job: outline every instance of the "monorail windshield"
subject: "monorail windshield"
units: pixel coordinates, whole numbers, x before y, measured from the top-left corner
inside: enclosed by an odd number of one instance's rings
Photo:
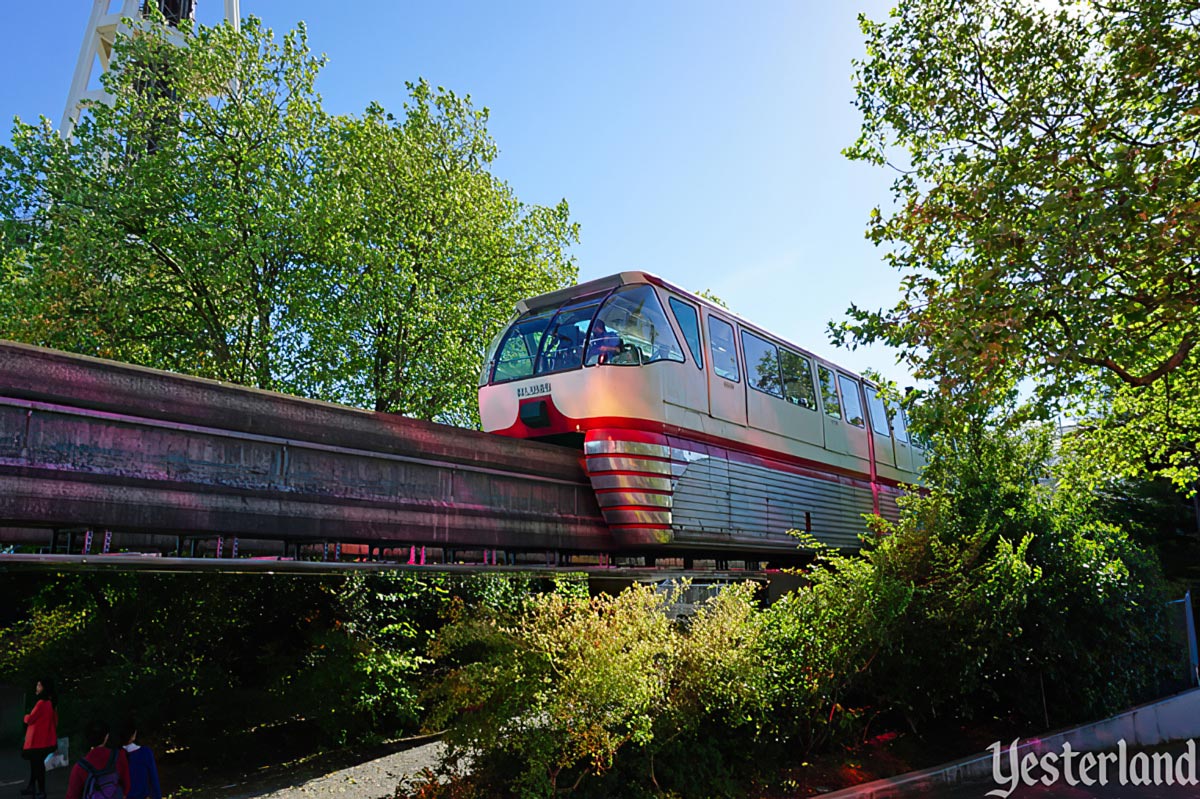
[[[645,284],[623,286],[607,294],[574,298],[558,308],[533,310],[516,319],[496,342],[489,355],[482,382],[500,383],[595,365],[639,366],[665,360],[683,362],[684,355],[653,287]]]

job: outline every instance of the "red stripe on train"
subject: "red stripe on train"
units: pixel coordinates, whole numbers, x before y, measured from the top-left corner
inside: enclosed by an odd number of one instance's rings
[[[819,479],[868,488],[872,485],[869,472],[858,471],[791,454],[656,421],[629,417],[593,417],[582,419],[567,417],[558,410],[549,396],[529,400],[547,402],[551,424],[544,428],[530,429],[519,419],[507,429],[494,431],[494,434],[522,438],[533,438],[553,434],[584,432],[588,440],[628,441],[674,446],[671,436],[682,439],[690,445],[687,449],[712,456],[772,468],[782,468],[790,472]],[[879,475],[877,484],[899,488],[905,484]],[[596,453],[589,456],[615,455],[617,453]],[[719,455],[711,451],[710,446],[722,451]],[[849,483],[835,478],[849,478]]]

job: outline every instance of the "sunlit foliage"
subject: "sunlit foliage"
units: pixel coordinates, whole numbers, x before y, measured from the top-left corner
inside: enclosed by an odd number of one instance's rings
[[[377,409],[467,424],[475,423],[475,381],[485,347],[520,298],[570,284],[576,271],[565,249],[578,238],[565,202],[549,207],[523,205],[509,186],[489,172],[498,150],[487,132],[487,112],[460,96],[420,81],[410,84],[410,101],[397,119],[375,104],[358,117],[326,112],[314,85],[325,60],[310,53],[303,24],[280,38],[252,16],[237,31],[227,25],[186,30],[186,45],[165,25],[139,25],[136,36],[118,38],[112,68],[102,78],[114,102],[90,104],[68,142],[43,118],[40,124],[14,123],[11,145],[0,148],[0,337]]]
[[[1161,473],[1188,489],[1200,473],[1200,351],[1200,266],[1197,259],[1200,218],[1200,21],[1194,3],[1178,0],[1034,2],[1028,0],[902,0],[885,21],[862,20],[867,55],[856,64],[856,104],[863,116],[860,138],[845,152],[851,158],[898,169],[890,203],[872,211],[868,234],[902,276],[900,300],[889,310],[850,308],[850,321],[834,328],[842,342],[882,341],[899,348],[916,375],[933,381],[944,408],[939,423],[954,424],[1004,403],[1023,379],[1031,378],[1039,414],[1067,410],[1084,421],[1075,442],[1093,455],[1093,477]]]

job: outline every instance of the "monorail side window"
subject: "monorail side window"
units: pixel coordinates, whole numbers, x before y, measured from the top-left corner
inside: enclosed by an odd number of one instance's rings
[[[739,381],[739,374],[733,328],[730,324],[716,317],[709,316],[709,333],[713,364],[713,370],[717,376],[735,382]]]
[[[535,360],[546,328],[554,312],[554,310],[536,313],[530,312],[512,324],[499,345],[496,352],[493,382],[502,382],[530,377],[533,373]]]
[[[902,443],[909,443],[905,417],[901,409],[894,406],[889,401],[888,406],[889,416],[892,422],[894,435],[895,439]]]
[[[836,419],[842,419],[841,404],[838,397],[836,384],[833,372],[824,366],[819,366],[822,404],[827,415]]]
[[[670,296],[669,303],[682,332],[689,350],[699,368],[703,369],[704,361],[700,338],[698,315],[695,307],[676,298]]]
[[[775,345],[751,333],[742,331],[743,352],[747,363],[747,380],[751,387],[768,394],[778,397],[782,397],[778,352]]]
[[[839,374],[839,379],[843,406],[846,414],[846,419],[850,424],[860,427],[865,427],[860,389],[858,381],[845,375]]]
[[[651,285],[641,284],[624,287],[614,292],[604,303],[590,331],[585,362],[588,366],[603,364],[636,366],[659,361],[685,362],[685,358],[660,302]]]
[[[872,428],[876,434],[887,437],[891,435],[887,414],[882,396],[876,388],[870,388],[867,393],[868,405]]]
[[[808,358],[784,349],[781,353],[781,361],[784,397],[791,403],[813,410],[817,410],[817,404],[811,366]]]
[[[535,368],[535,374],[543,374],[579,368],[583,363],[584,345],[588,330],[599,306],[599,300],[565,306],[559,310],[547,327],[542,339],[541,349]]]

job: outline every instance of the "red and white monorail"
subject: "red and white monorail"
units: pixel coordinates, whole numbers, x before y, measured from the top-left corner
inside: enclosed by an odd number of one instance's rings
[[[831,546],[854,548],[865,528],[861,514],[875,512],[895,519],[902,485],[917,483],[925,452],[908,438],[902,410],[887,408],[871,384],[854,374],[762,330],[722,308],[645,272],[625,272],[519,302],[516,317],[489,347],[478,397],[485,431],[579,446],[605,518],[622,548],[639,549],[768,552],[794,551],[797,542],[786,531],[804,529]]]

